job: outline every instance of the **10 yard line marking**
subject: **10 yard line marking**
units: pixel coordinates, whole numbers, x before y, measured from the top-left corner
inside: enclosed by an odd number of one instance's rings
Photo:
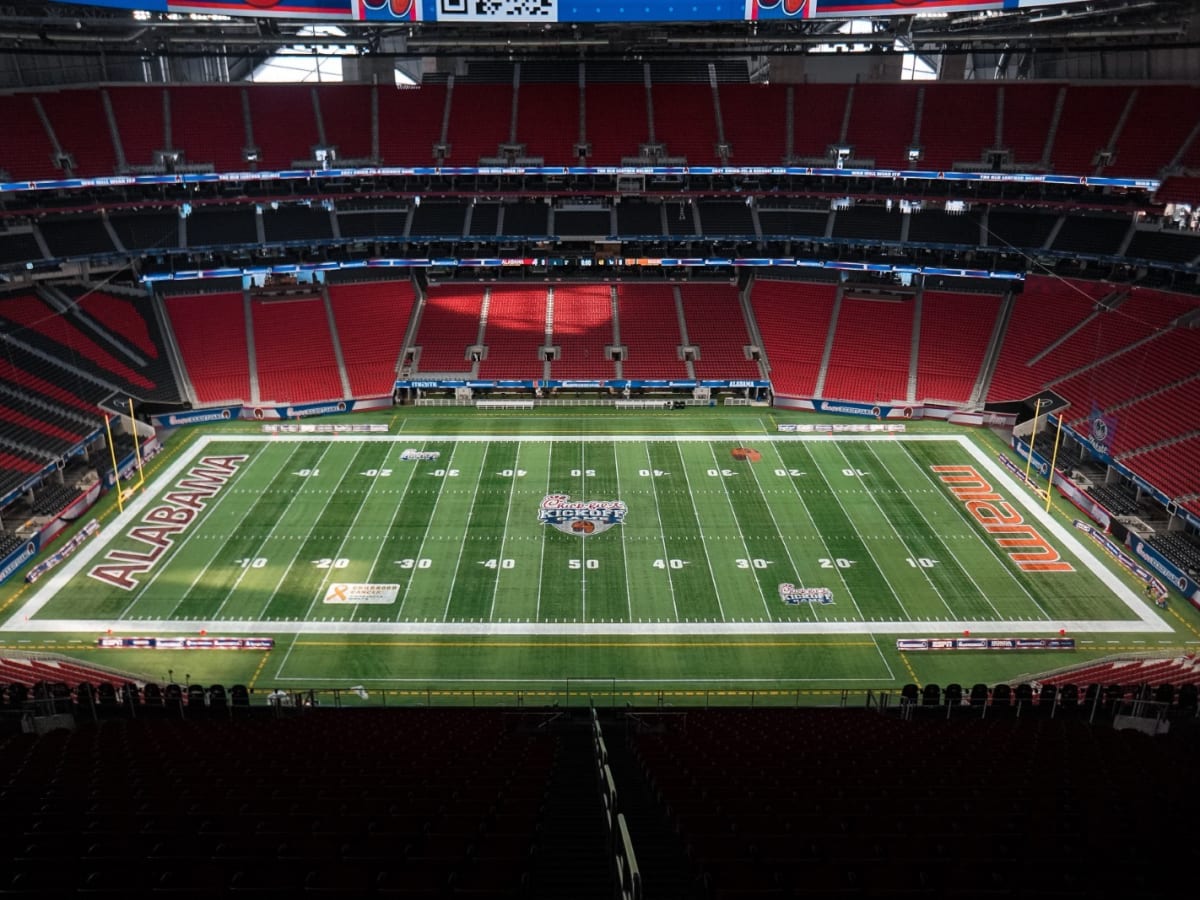
[[[234,483],[240,480],[241,475],[268,454],[264,452],[256,455],[241,468],[236,476],[223,486],[221,495],[214,500],[206,509],[204,515],[191,523],[188,532],[168,560],[161,561],[163,565],[157,566],[150,578],[139,590],[135,596],[117,618],[122,620],[144,596],[147,591],[178,556],[194,536],[202,530],[201,523],[206,521],[226,497],[233,495],[234,491],[230,489]],[[177,601],[168,618],[174,614],[202,574],[208,570],[205,564],[189,586],[188,591]],[[298,446],[288,457],[288,464],[299,450]],[[209,562],[220,552],[220,545]],[[170,491],[170,485],[163,490]]]

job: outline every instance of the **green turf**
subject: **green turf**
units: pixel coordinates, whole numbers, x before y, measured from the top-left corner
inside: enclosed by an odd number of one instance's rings
[[[971,681],[971,655],[927,662],[895,651],[896,635],[929,634],[922,622],[946,623],[936,634],[951,637],[961,627],[1047,636],[1067,626],[1089,656],[1117,644],[1182,647],[1195,637],[1190,613],[1163,617],[1176,631],[1134,634],[1142,622],[1116,592],[1133,584],[1104,560],[1098,574],[1086,565],[1092,546],[1049,539],[1074,572],[1022,572],[937,478],[932,466],[977,464],[957,432],[915,422],[907,437],[774,439],[775,414],[755,410],[646,415],[574,410],[517,416],[431,410],[391,418],[392,434],[383,440],[314,436],[268,439],[240,425],[212,429],[213,442],[178,434],[155,464],[143,512],[108,521],[92,549],[96,557],[69,579],[50,579],[9,598],[4,608],[29,620],[8,623],[4,641],[31,640],[83,653],[95,633],[136,634],[142,630],[276,635],[272,653],[104,654],[107,665],[130,665],[158,679],[171,661],[199,681],[223,679],[297,688],[362,684],[417,700],[426,687],[460,697],[466,692],[566,694],[568,678],[609,683],[608,691],[636,696],[659,689],[711,702],[714,689],[777,691],[781,701],[798,690],[884,688],[922,679],[919,667]],[[87,574],[106,554],[147,551],[129,532],[205,456],[237,454],[247,458],[131,590],[120,590]],[[585,500],[623,500],[630,509],[624,523],[582,539],[538,523],[537,505],[548,492]],[[1063,665],[1064,654],[1017,655],[977,665],[990,678]],[[349,605],[323,602],[342,584],[395,585],[392,603]],[[779,597],[781,582],[832,589],[835,603],[787,605]],[[401,461],[407,447],[439,452],[437,461]],[[984,431],[967,437],[994,459],[997,443]],[[1013,502],[1021,488],[988,475],[1002,496]],[[756,463],[734,457],[739,446],[762,454]],[[1105,633],[1089,635],[1074,623],[1104,623]]]

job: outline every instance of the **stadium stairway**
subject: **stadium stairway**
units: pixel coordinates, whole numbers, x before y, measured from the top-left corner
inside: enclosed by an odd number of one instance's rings
[[[635,722],[628,716],[623,716],[620,725],[624,733],[612,724],[607,724],[605,731],[612,736],[606,743],[609,753],[609,764],[620,799],[620,810],[625,816],[640,869],[644,895],[655,900],[681,900],[702,894],[682,840],[671,824],[655,792],[629,748]]]
[[[532,900],[559,900],[570,897],[574,900],[607,900],[613,894],[609,857],[606,851],[607,837],[595,775],[590,723],[583,718],[570,717],[562,721],[565,727],[549,784],[548,799],[542,815],[542,833],[537,862],[530,881],[529,896]]]

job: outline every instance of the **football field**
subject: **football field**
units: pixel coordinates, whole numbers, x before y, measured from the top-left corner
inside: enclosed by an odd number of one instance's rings
[[[964,434],[912,433],[899,435],[509,434],[275,435],[219,432],[195,437],[76,555],[25,592],[3,630],[42,634],[191,634],[275,636],[278,646],[259,668],[276,683],[464,684],[590,678],[672,683],[900,683],[894,636],[1111,634],[1171,637],[1171,626],[1060,516],[1048,515],[978,442]]]

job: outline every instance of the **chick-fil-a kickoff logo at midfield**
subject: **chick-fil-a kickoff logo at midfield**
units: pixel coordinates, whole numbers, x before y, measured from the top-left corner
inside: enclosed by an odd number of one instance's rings
[[[539,506],[539,523],[551,526],[564,533],[584,537],[601,533],[616,525],[622,524],[628,512],[627,504],[620,500],[594,501],[571,500],[567,494],[551,494],[544,497]]]

